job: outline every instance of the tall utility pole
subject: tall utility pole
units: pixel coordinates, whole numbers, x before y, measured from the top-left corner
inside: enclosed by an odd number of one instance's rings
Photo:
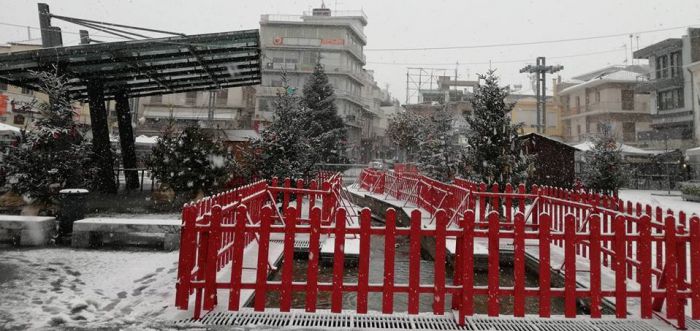
[[[559,65],[551,66],[546,66],[545,57],[537,57],[535,66],[529,65],[519,70],[520,73],[536,73],[537,77],[536,82],[536,100],[537,98],[536,127],[538,133],[546,133],[546,73],[554,73],[563,69],[563,66]]]

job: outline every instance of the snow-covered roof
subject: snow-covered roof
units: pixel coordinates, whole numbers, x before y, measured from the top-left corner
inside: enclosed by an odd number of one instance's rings
[[[692,148],[686,150],[686,155],[700,155],[700,146]]]
[[[619,71],[603,73],[589,80],[573,86],[568,87],[559,92],[562,94],[565,94],[577,90],[588,87],[592,87],[606,83],[637,83],[639,80],[639,78],[642,74],[636,72],[625,70],[619,70]]]
[[[0,132],[7,133],[5,132],[20,133],[21,131],[21,129],[14,126],[2,123],[0,123]]]
[[[649,155],[655,155],[660,153],[657,151],[646,150],[627,145],[623,144],[617,143],[618,148],[620,149],[623,154]],[[572,146],[581,151],[588,151],[593,149],[595,145],[592,141],[586,141],[585,142]]]
[[[156,144],[158,139],[158,136],[152,136],[140,135],[135,138],[135,143],[142,144]]]
[[[254,130],[224,130],[224,134],[227,141],[238,142],[243,142],[248,141],[259,138],[259,134]]]

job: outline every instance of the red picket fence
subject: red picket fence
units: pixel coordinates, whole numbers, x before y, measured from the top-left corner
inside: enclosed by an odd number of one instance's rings
[[[498,214],[498,226],[503,229],[515,229],[517,220],[513,215],[522,215],[529,221],[522,226],[533,231],[543,232],[548,228],[553,243],[565,251],[566,259],[562,265],[554,266],[556,270],[573,270],[576,259],[584,259],[591,267],[591,285],[584,295],[599,303],[602,295],[616,298],[621,304],[616,304],[617,316],[624,316],[626,298],[639,297],[642,301],[640,315],[646,318],[651,317],[651,310],[660,311],[665,300],[667,304],[666,318],[678,320],[679,326],[683,326],[685,321],[679,317],[684,315],[685,301],[691,294],[700,296],[700,279],[695,280],[700,274],[700,265],[693,253],[698,251],[700,243],[692,243],[691,237],[699,235],[684,212],[663,211],[657,207],[654,214],[650,205],[643,206],[639,203],[626,202],[618,198],[578,191],[571,191],[558,188],[533,186],[528,194],[523,184],[514,189],[509,183],[502,191],[497,184],[489,188],[484,184],[457,178],[452,184],[444,184],[418,174],[405,175],[385,172],[387,196],[410,202],[432,214],[437,210],[444,209],[449,217],[463,217],[467,212],[476,214],[473,224],[479,230],[488,229],[491,215]],[[616,287],[608,293],[600,289],[600,266],[610,269],[615,275]],[[700,318],[700,302],[693,300],[693,319]],[[638,284],[639,290],[631,291],[623,287],[628,279]],[[549,258],[540,257],[540,263],[549,269]],[[573,240],[566,240],[566,231],[573,232]],[[373,177],[374,182],[382,181],[376,172]],[[639,293],[651,293],[654,284],[652,295],[642,297]],[[574,273],[565,272],[566,277],[576,277]],[[547,218],[547,225],[541,221],[545,214]],[[693,215],[692,220],[697,221],[698,217]]]
[[[295,221],[309,221],[308,217],[302,218],[302,206],[308,207],[308,215],[315,209],[321,210],[324,225],[330,225],[332,220],[336,219],[336,212],[339,206],[339,191],[342,185],[342,178],[338,174],[329,177],[319,185],[315,179],[306,186],[303,180],[297,180],[293,188],[291,179],[286,179],[280,183],[275,177],[269,186],[266,181],[260,181],[184,205],[182,212],[183,225],[181,231],[181,238],[176,289],[176,306],[181,309],[188,309],[191,294],[195,294],[195,317],[199,317],[202,309],[209,310],[217,303],[211,289],[203,293],[197,284],[216,282],[216,273],[235,260],[236,254],[253,241],[267,244],[268,239],[261,238],[250,232],[239,238],[235,238],[232,232],[227,230],[238,224],[256,225],[260,223],[263,207],[275,211],[271,216],[273,221],[282,224],[288,222],[287,217],[278,211],[277,204],[280,200],[282,210],[288,210],[292,201],[296,207]],[[269,266],[265,265],[263,271],[267,273]],[[245,207],[245,212],[241,213],[239,207]]]
[[[639,315],[648,319],[662,300],[667,300],[667,318],[683,321],[685,301],[692,300],[692,318],[700,318],[700,278],[696,277],[689,282],[677,281],[681,259],[676,258],[689,244],[694,253],[691,259],[692,270],[700,270],[700,242],[691,240],[700,237],[700,219],[696,216],[690,220],[691,234],[676,234],[674,219],[668,216],[662,236],[652,235],[650,218],[642,216],[640,233],[631,235],[626,230],[625,216],[617,217],[611,233],[602,232],[600,215],[590,217],[590,231],[583,231],[578,227],[574,213],[564,216],[563,230],[554,230],[552,215],[545,213],[538,214],[538,226],[527,230],[528,221],[521,212],[515,213],[513,226],[509,229],[502,228],[501,214],[491,211],[484,222],[479,222],[471,209],[461,218],[461,228],[448,228],[448,214],[443,210],[436,211],[435,227],[426,228],[421,225],[421,211],[413,210],[409,227],[396,227],[396,212],[392,209],[387,210],[385,226],[371,226],[371,210],[363,209],[360,213],[359,227],[346,227],[344,221],[346,213],[344,207],[337,210],[335,226],[322,226],[322,210],[317,206],[311,211],[309,224],[298,223],[296,208],[290,207],[285,210],[285,224],[276,224],[272,206],[264,206],[259,224],[240,222],[221,228],[221,232],[233,236],[235,242],[253,236],[261,238],[257,258],[258,272],[255,279],[242,279],[243,245],[234,247],[230,282],[216,282],[213,277],[204,277],[204,281],[191,284],[194,289],[208,293],[201,306],[210,310],[216,302],[216,290],[229,291],[228,310],[238,311],[241,289],[255,290],[254,310],[265,311],[267,293],[274,291],[280,294],[279,310],[283,312],[291,311],[293,293],[302,291],[306,295],[304,307],[307,312],[316,312],[319,292],[328,292],[331,296],[330,311],[340,313],[343,309],[343,293],[354,292],[358,295],[355,310],[359,314],[368,313],[368,293],[382,293],[382,314],[394,313],[394,293],[406,293],[408,297],[408,314],[419,314],[419,296],[424,293],[433,295],[432,313],[440,315],[445,313],[447,294],[452,297],[452,308],[459,311],[459,322],[464,324],[464,317],[474,315],[475,297],[486,297],[488,316],[500,316],[500,301],[505,297],[513,297],[515,317],[525,316],[525,298],[536,297],[539,303],[539,317],[550,317],[552,297],[563,297],[565,305],[564,316],[577,317],[577,299],[588,298],[591,318],[600,318],[602,314],[602,300],[609,298],[615,300],[615,313],[618,318],[626,318],[628,311],[626,303],[631,297],[641,300]],[[263,270],[267,262],[267,244],[271,233],[284,233],[284,262],[281,269],[281,281],[271,281]],[[332,234],[336,237],[332,282],[318,282],[319,237],[325,234]],[[294,271],[293,252],[294,236],[301,233],[310,234],[309,258],[305,281],[291,281]],[[347,234],[360,235],[357,283],[344,281],[344,241]],[[422,237],[433,237],[436,243],[433,284],[426,284],[420,280],[420,242]],[[407,236],[409,240],[409,261],[408,284],[395,283],[395,245],[397,236]],[[474,286],[474,246],[477,238],[485,239],[488,250],[488,285]],[[663,288],[652,288],[651,244],[659,241],[667,252],[666,267],[663,272],[667,286]],[[637,243],[641,250],[638,260],[641,280],[639,289],[631,290],[626,283],[626,247],[629,242]],[[371,236],[382,236],[384,253],[382,283],[369,282]],[[513,244],[513,287],[500,286],[499,245],[505,241]],[[539,260],[539,278],[537,287],[525,287],[526,239],[529,247],[536,240],[536,253]],[[552,270],[563,267],[552,262],[550,242],[560,242],[564,252],[564,288],[551,287]],[[579,244],[586,244],[591,252],[590,275],[580,280],[576,273],[576,251]],[[614,248],[608,253],[613,259],[614,284],[603,284],[600,259],[606,242],[611,242]],[[448,238],[456,240],[455,270],[452,284],[446,284],[445,243]],[[224,217],[216,205],[212,225]],[[244,204],[235,209],[239,216],[250,212]],[[588,283],[587,288],[576,287],[581,282]],[[214,298],[212,302],[206,303],[209,297]]]

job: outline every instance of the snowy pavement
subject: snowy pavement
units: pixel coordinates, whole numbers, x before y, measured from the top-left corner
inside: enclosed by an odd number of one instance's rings
[[[63,248],[22,249],[0,248],[0,330],[50,329],[94,329],[98,328],[115,329],[144,329],[149,328],[162,329],[173,321],[189,317],[188,313],[174,309],[174,290],[177,268],[178,252],[147,251],[79,250]]]
[[[700,215],[700,203],[696,202],[688,201],[683,200],[679,191],[672,191],[670,196],[667,191],[651,190],[634,190],[624,189],[619,191],[619,197],[626,201],[638,202],[642,204],[650,204],[653,208],[660,207],[664,209],[671,209],[675,212],[683,211],[689,215],[695,213]]]

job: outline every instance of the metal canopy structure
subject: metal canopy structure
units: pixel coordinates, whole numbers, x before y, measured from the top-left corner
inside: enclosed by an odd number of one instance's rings
[[[0,82],[37,90],[40,83],[33,76],[31,71],[52,71],[66,76],[69,80],[71,96],[76,99],[85,101],[88,97],[88,84],[98,82],[102,84],[105,99],[114,99],[116,95],[121,93],[134,97],[216,89],[259,84],[261,80],[259,33],[257,29],[240,31],[150,39],[47,48],[4,54],[0,54]]]

